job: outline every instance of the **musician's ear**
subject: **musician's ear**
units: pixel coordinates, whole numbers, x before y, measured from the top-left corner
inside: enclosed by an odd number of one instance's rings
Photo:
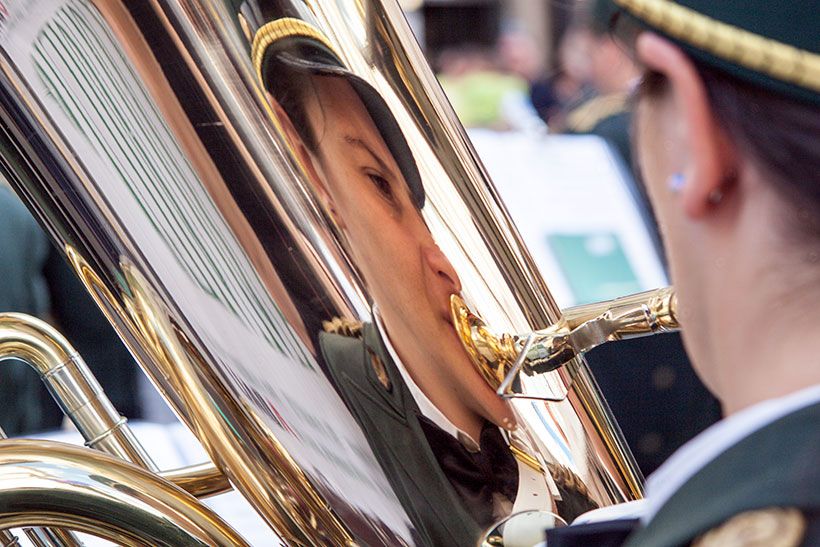
[[[701,218],[714,208],[728,189],[725,185],[727,174],[737,172],[737,160],[734,148],[726,133],[716,120],[710,105],[706,88],[694,65],[678,47],[660,36],[647,32],[638,37],[637,48],[638,57],[649,69],[664,75],[669,85],[670,100],[674,101],[678,124],[682,133],[680,141],[685,149],[680,151],[683,156],[683,184],[678,188],[685,213],[692,218]]]

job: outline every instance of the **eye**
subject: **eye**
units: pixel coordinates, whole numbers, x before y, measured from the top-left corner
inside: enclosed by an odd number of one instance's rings
[[[377,173],[370,172],[366,174],[382,196],[393,202],[394,195],[390,182],[382,176]]]

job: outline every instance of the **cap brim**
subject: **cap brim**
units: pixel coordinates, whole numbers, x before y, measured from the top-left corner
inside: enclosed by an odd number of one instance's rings
[[[363,79],[345,68],[335,54],[322,45],[304,38],[295,37],[288,39],[299,43],[286,44],[280,43],[270,47],[265,53],[263,58],[267,60],[271,56],[276,56],[277,61],[299,71],[315,75],[342,78],[348,82],[360,98],[392,155],[406,181],[411,198],[418,209],[423,207],[425,200],[425,194],[415,160],[399,125],[387,104],[376,89]],[[302,56],[296,56],[288,46],[298,46]],[[272,63],[264,62],[263,67],[270,67]],[[265,74],[265,81],[272,75]]]

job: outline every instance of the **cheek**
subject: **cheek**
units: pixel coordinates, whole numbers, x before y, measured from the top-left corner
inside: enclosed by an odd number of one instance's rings
[[[670,188],[670,181],[675,173],[683,174],[683,166],[680,158],[675,155],[674,151],[676,147],[672,144],[673,139],[667,131],[668,127],[661,112],[657,107],[642,103],[636,113],[635,139],[636,153],[640,167],[641,176],[653,205],[654,210],[662,231],[671,220],[674,213],[676,196]]]

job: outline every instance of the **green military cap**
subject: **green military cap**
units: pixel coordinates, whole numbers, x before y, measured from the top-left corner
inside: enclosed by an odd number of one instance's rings
[[[397,121],[386,102],[375,88],[347,68],[329,40],[320,30],[308,22],[295,17],[281,17],[266,22],[254,30],[248,21],[240,19],[240,25],[248,29],[248,34],[252,35],[251,58],[261,83],[266,90],[270,91],[270,83],[280,76],[275,73],[277,67],[285,66],[290,69],[309,74],[343,78],[349,83],[361,100],[388,148],[404,178],[414,205],[420,210],[424,205],[426,197],[419,171],[412,152]]]
[[[607,0],[613,17],[618,13],[638,22],[641,26],[665,36],[676,43],[695,59],[745,81],[800,100],[820,105],[820,0]]]

